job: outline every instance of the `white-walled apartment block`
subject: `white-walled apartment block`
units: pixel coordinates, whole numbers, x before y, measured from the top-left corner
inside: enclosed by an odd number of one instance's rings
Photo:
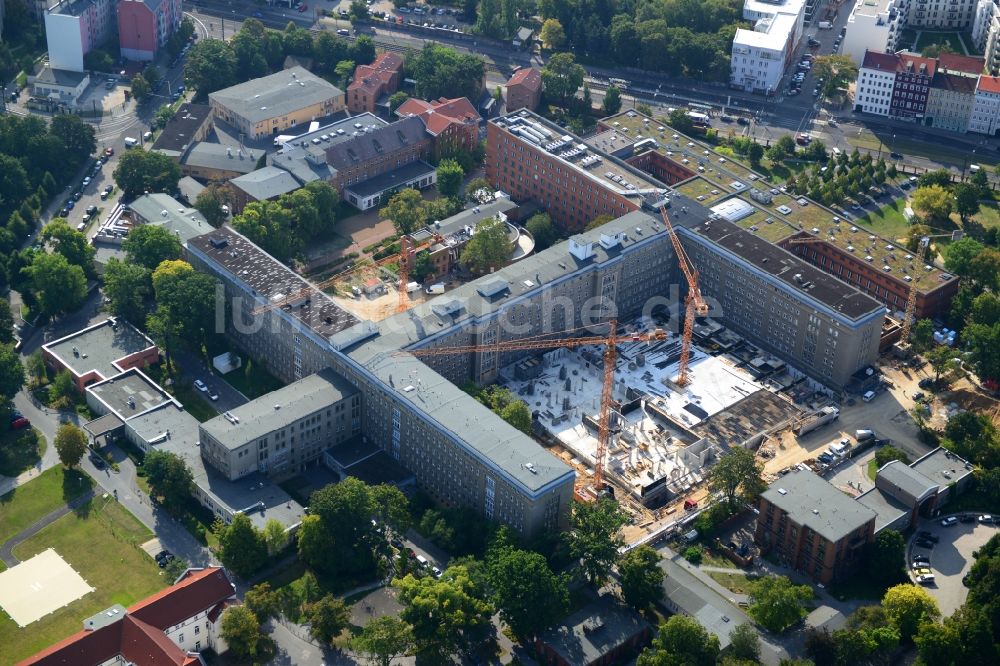
[[[984,54],[987,70],[991,73],[995,73],[1000,65],[1000,0],[979,0],[972,27],[972,36],[973,46]]]
[[[972,26],[976,11],[977,0],[909,0],[907,20],[907,27],[914,29],[926,28],[931,29],[949,29],[964,30]],[[908,47],[913,45],[903,45]]]
[[[990,135],[995,135],[1000,128],[1000,78],[989,76],[980,76],[969,124],[969,131]]]
[[[102,44],[115,34],[117,26],[117,3],[113,0],[64,0],[50,8],[45,14],[45,24],[50,66],[54,69],[78,72],[84,71],[83,58],[92,49]]]
[[[896,70],[894,64],[891,68],[886,67],[885,58],[880,57],[880,53],[873,51],[867,51],[859,69],[855,97],[855,110],[888,117],[896,76]]]
[[[898,36],[905,21],[905,12],[907,0],[857,0],[848,18],[842,48],[842,53],[849,56],[860,65],[864,59],[866,51],[895,52]]]
[[[802,36],[805,0],[786,0],[780,3],[746,0],[743,12],[743,19],[754,22],[754,30],[738,29],[733,42],[730,85],[746,91],[770,93],[775,92]]]

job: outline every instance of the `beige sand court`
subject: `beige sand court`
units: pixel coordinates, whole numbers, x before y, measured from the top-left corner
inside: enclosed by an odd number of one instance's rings
[[[50,548],[30,559],[0,574],[0,607],[22,628],[94,590],[60,555]]]

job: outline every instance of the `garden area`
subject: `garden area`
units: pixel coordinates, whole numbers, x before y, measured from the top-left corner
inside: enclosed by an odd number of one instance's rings
[[[960,34],[956,32],[949,32],[927,31],[925,30],[920,32],[916,38],[916,51],[923,53],[924,50],[933,46],[944,47],[945,52],[949,52],[959,54],[965,54],[965,48]]]
[[[905,242],[912,226],[903,213],[907,205],[907,199],[899,199],[875,211],[858,218],[858,222],[870,228],[870,231],[882,237],[900,242]]]
[[[78,631],[82,619],[117,603],[127,606],[161,589],[166,583],[155,563],[139,546],[154,535],[113,499],[96,498],[58,520],[15,548],[14,555],[23,561],[52,547],[96,590],[23,629],[6,616],[0,617],[0,645],[4,646],[4,659],[19,660]],[[45,475],[17,490],[12,501],[0,507],[18,516],[19,527],[11,526],[6,518],[0,515],[0,524],[7,537],[64,502],[63,485],[73,488],[76,473],[67,472],[64,481],[60,469],[52,469],[59,474],[46,479]]]

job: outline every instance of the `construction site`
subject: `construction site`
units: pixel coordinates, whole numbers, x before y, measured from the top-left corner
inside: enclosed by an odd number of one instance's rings
[[[655,510],[686,499],[703,485],[706,471],[730,446],[756,447],[771,433],[794,422],[802,413],[789,397],[774,392],[766,383],[787,371],[779,362],[742,341],[738,346],[748,361],[727,353],[711,353],[693,345],[689,353],[686,385],[678,385],[683,336],[664,332],[663,339],[645,340],[640,333],[621,335],[617,344],[603,481],[627,492],[632,504]],[[558,348],[518,362],[501,370],[501,382],[528,404],[544,439],[555,446],[553,452],[574,466],[586,480],[594,475],[598,459],[605,350],[599,344],[572,349]],[[636,332],[656,330],[652,320],[638,320],[626,328]],[[731,334],[723,328],[714,335],[731,341]]]

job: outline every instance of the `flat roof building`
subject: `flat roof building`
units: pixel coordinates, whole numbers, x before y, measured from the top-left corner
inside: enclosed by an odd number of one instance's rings
[[[298,65],[289,69],[210,93],[209,102],[217,118],[226,122],[253,140],[270,135],[276,135],[288,129],[307,124],[311,121],[343,111],[345,107],[345,96],[343,91]],[[297,87],[293,94],[292,85]]]
[[[78,390],[82,392],[88,385],[110,378],[130,368],[141,368],[159,361],[159,351],[155,343],[126,320],[108,319],[48,343],[42,345],[42,355],[47,365],[55,372],[65,370],[69,371]]]
[[[179,159],[181,174],[205,181],[227,181],[255,170],[260,159],[265,153],[261,150],[254,150],[203,141],[189,146]]]
[[[540,634],[535,641],[536,651],[543,655],[544,663],[562,666],[594,666],[616,663],[626,663],[648,644],[653,632],[648,622],[634,610],[621,603],[610,594],[605,594],[566,617],[554,627]]]
[[[184,205],[169,195],[161,193],[142,195],[131,203],[130,207],[134,220],[138,224],[148,224],[165,228],[175,236],[184,245],[192,238],[205,234],[213,228],[198,210]]]
[[[181,105],[157,137],[151,149],[169,156],[178,160],[193,145],[206,139],[212,128],[212,111],[210,105],[186,103]]]
[[[755,540],[765,552],[771,552],[783,563],[807,575],[819,583],[827,584],[846,577],[861,559],[864,546],[874,539],[876,516],[875,512],[839,490],[813,472],[794,469],[770,484],[758,499],[758,515]]]

